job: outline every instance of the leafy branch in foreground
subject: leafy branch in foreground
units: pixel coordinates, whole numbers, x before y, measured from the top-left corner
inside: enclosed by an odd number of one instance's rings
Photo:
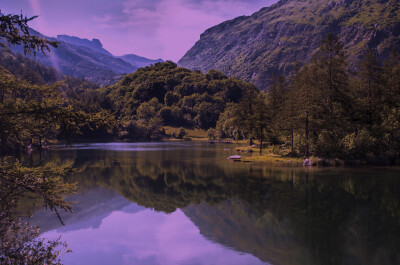
[[[4,48],[11,45],[24,45],[24,53],[30,54],[31,52],[36,53],[37,50],[43,53],[50,51],[49,46],[57,47],[58,42],[48,40],[44,38],[38,36],[34,36],[30,34],[30,30],[27,24],[38,16],[28,17],[22,15],[16,15],[8,14],[6,15],[0,15],[0,48]]]
[[[39,235],[39,228],[28,224],[20,218],[19,220],[15,220],[10,211],[5,211],[0,213],[0,233],[1,237],[0,244],[0,263],[9,265],[16,264],[61,264],[59,257],[62,253],[60,246],[64,249],[66,253],[71,252],[67,247],[66,243],[60,241],[60,238],[53,240],[47,241],[44,239],[36,239]]]
[[[59,256],[62,250],[57,250],[60,245],[67,253],[66,244],[59,239],[47,241],[43,239],[36,239],[39,235],[39,228],[28,224],[21,218],[15,218],[15,211],[18,200],[28,193],[34,194],[43,199],[43,205],[51,210],[55,212],[61,223],[62,221],[58,211],[61,210],[72,212],[71,202],[67,202],[65,196],[76,191],[76,183],[65,183],[66,178],[72,171],[71,165],[65,165],[61,166],[52,164],[34,168],[23,167],[20,163],[4,161],[0,163],[0,207],[1,211],[0,216],[0,264],[60,264]]]
[[[28,194],[33,194],[43,200],[43,205],[56,213],[61,223],[62,221],[58,211],[62,210],[72,212],[71,202],[66,201],[66,196],[76,191],[76,184],[67,183],[66,178],[72,171],[71,165],[62,165],[48,164],[38,167],[24,167],[14,157],[6,158],[0,156],[0,264],[61,264],[59,257],[62,251],[69,252],[65,243],[60,242],[60,238],[53,240],[38,239],[39,233],[39,228],[31,225],[23,218],[17,218],[16,208],[19,201]],[[13,153],[20,150],[28,138],[32,144],[32,138],[37,136],[41,146],[42,136],[47,137],[56,121],[61,121],[57,111],[64,110],[68,112],[59,93],[54,87],[33,85],[19,80],[0,66],[0,155],[8,152]],[[38,36],[33,36],[27,24],[36,17],[27,18],[22,15],[4,15],[0,13],[0,51],[11,45],[23,45],[25,53],[32,53],[50,51],[49,45],[55,47],[57,43]]]
[[[43,198],[43,203],[45,207],[55,212],[60,220],[62,222],[58,212],[58,208],[65,211],[72,211],[70,204],[70,202],[65,201],[65,195],[70,194],[76,191],[76,184],[65,183],[66,176],[73,171],[71,165],[65,165],[61,166],[50,164],[46,164],[45,166],[34,168],[29,168],[21,166],[18,162],[13,163],[5,162],[0,163],[0,189],[1,193],[0,198],[0,202],[1,206],[9,203],[15,201],[18,197],[23,196],[26,192],[30,192]]]

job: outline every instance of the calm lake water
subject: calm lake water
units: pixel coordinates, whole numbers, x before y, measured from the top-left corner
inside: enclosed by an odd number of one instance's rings
[[[313,168],[276,168],[229,161],[225,159],[234,153],[234,145],[183,143],[129,143],[77,145],[73,148],[48,151],[45,157],[45,161],[72,162],[78,171],[72,180],[78,182],[79,192],[69,198],[74,204],[74,214],[64,213],[62,217],[66,225],[62,226],[52,212],[37,209],[31,221],[41,227],[42,236],[51,240],[60,236],[74,252],[61,256],[65,264],[77,265],[82,264],[138,264],[142,265],[177,264],[191,265],[258,264],[400,264],[400,171],[396,169],[370,168],[361,169]]]

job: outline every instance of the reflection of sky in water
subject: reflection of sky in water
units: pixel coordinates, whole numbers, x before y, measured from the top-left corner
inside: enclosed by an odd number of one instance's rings
[[[122,211],[115,211],[103,220],[99,228],[89,228],[65,232],[61,234],[54,230],[44,233],[43,237],[52,239],[62,235],[62,241],[67,241],[69,246],[73,253],[63,255],[63,262],[68,265],[91,264],[101,265],[106,264],[126,264],[149,265],[168,264],[197,265],[227,264],[231,265],[248,264],[266,264],[250,254],[239,253],[205,239],[200,233],[199,229],[186,217],[182,211],[178,210],[171,214],[167,214],[147,209],[134,213],[129,213]]]
[[[149,151],[170,150],[175,150],[180,149],[193,148],[193,145],[205,145],[202,143],[194,144],[190,142],[179,142],[175,143],[167,142],[163,143],[157,142],[159,143],[109,143],[79,144],[75,144],[71,147],[66,147],[63,145],[56,145],[52,146],[52,149],[63,150],[101,150],[124,151]]]

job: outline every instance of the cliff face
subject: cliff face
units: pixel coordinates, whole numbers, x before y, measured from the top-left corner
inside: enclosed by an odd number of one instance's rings
[[[64,35],[58,35],[57,38],[50,38],[43,35],[36,31],[31,30],[31,35],[42,36],[53,41],[60,42],[57,48],[50,47],[51,52],[45,55],[38,53],[34,56],[29,57],[47,66],[52,66],[59,70],[62,74],[86,79],[101,86],[111,85],[119,81],[124,73],[131,73],[142,67],[163,61],[161,59],[153,60],[142,57],[132,54],[126,55],[122,57],[115,56],[103,48],[101,42],[97,39],[90,40]],[[23,46],[15,46],[12,51],[23,54]]]
[[[251,16],[243,16],[220,24],[207,30],[201,35],[200,39],[185,55],[178,63],[183,67],[205,71],[212,69],[220,70],[228,75],[237,77],[254,84],[260,89],[267,89],[268,85],[273,74],[283,74],[288,75],[293,69],[295,60],[301,63],[308,63],[318,48],[321,40],[328,32],[338,35],[344,46],[349,62],[349,66],[355,68],[359,59],[368,46],[376,49],[381,59],[385,58],[393,46],[400,48],[400,0],[394,0],[339,0],[332,1],[326,0],[282,0],[268,8],[264,8]]]

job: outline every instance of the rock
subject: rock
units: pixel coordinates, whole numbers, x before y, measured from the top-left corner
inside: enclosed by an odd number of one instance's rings
[[[237,155],[233,155],[235,156],[231,156],[226,159],[235,160],[240,160],[241,158],[241,156]]]
[[[317,0],[309,1],[285,0],[263,9],[250,16],[243,16],[227,21],[208,29],[200,36],[200,40],[179,60],[178,65],[191,69],[198,69],[205,73],[212,68],[221,71],[227,75],[237,77],[245,81],[250,82],[262,90],[267,89],[273,80],[269,77],[278,74],[289,75],[294,69],[294,61],[309,63],[318,50],[322,40],[328,32],[336,33],[343,44],[351,70],[359,64],[359,59],[368,47],[378,48],[377,52],[380,60],[385,59],[389,54],[392,47],[398,45],[400,38],[400,20],[394,18],[398,8],[398,1],[376,0],[366,1],[356,0]],[[374,12],[369,11],[373,6]]]
[[[306,158],[303,162],[303,166],[312,166],[312,161],[310,159]]]

